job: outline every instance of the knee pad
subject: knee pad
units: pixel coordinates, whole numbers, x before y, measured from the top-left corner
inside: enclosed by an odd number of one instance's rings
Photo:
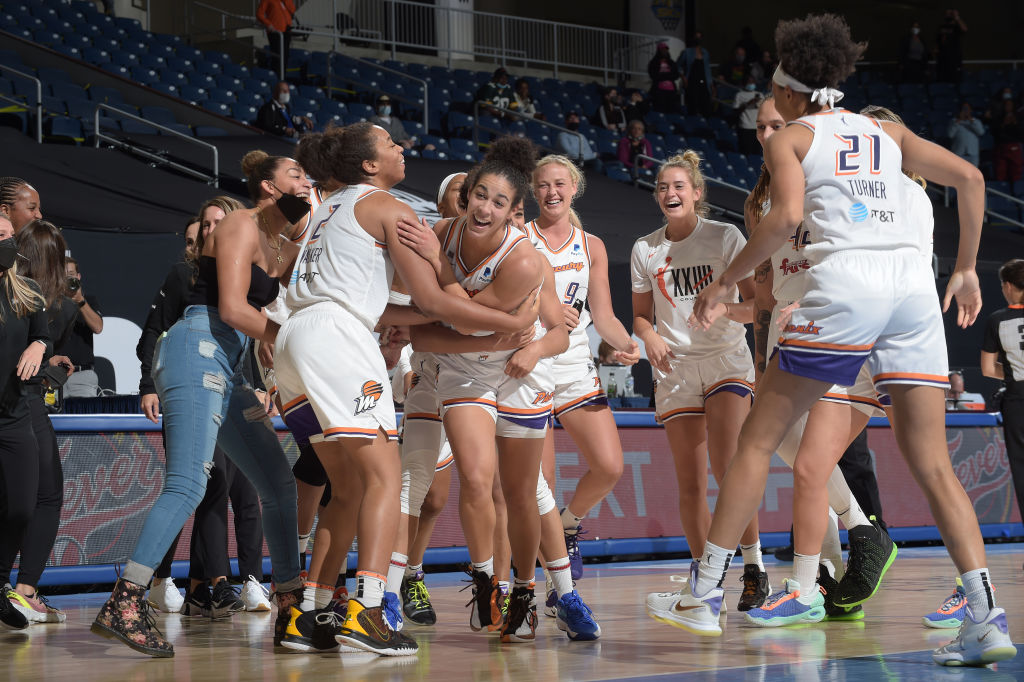
[[[555,509],[556,505],[554,497],[542,472],[539,472],[538,478],[537,491],[536,491],[538,510],[541,516]]]
[[[312,445],[307,444],[299,446],[300,455],[293,466],[292,469],[294,475],[297,480],[314,487],[325,486],[328,482],[327,474],[313,448]]]
[[[441,446],[442,423],[438,421],[427,419],[407,419],[403,436],[401,451],[402,473],[401,510],[403,514],[418,518],[422,505],[433,479],[438,459],[438,453]]]

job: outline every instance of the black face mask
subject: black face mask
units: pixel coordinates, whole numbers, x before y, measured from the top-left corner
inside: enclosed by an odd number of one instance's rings
[[[296,195],[290,194],[282,193],[281,197],[275,200],[275,204],[279,210],[290,224],[296,223],[304,218],[310,212],[311,204]]]
[[[572,131],[574,131],[578,129],[580,125],[578,121],[573,121],[575,122],[566,122],[566,128]]]
[[[18,257],[18,253],[14,237],[0,241],[0,270],[9,270],[13,265]]]

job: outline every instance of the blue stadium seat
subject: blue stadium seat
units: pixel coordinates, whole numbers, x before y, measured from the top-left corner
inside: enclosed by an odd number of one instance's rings
[[[130,68],[130,74],[132,79],[142,84],[151,86],[161,81],[159,73],[154,69],[141,66],[136,66]]]
[[[258,112],[258,107],[248,104],[244,104],[239,102],[231,106],[231,115],[234,119],[248,123],[253,121],[256,119]]]
[[[109,53],[105,50],[95,47],[90,47],[82,50],[83,58],[86,62],[95,65],[99,65],[109,63],[111,58]]]
[[[124,104],[124,100],[120,91],[114,88],[93,85],[85,90],[92,101],[105,103],[113,105]]]
[[[447,123],[447,127],[450,134],[455,135],[465,135],[470,134],[474,125],[474,120],[472,116],[454,110],[448,112]]]
[[[235,93],[237,102],[241,104],[245,104],[257,107],[261,106],[264,100],[264,96],[260,93],[255,93],[247,90],[243,90]],[[340,102],[336,103],[340,104],[344,109],[344,105]]]
[[[189,126],[179,123],[172,123],[168,124],[162,124],[167,128],[184,135],[193,136],[193,131]],[[159,134],[165,135],[169,134],[160,129]]]
[[[179,56],[176,56],[165,59],[166,67],[182,73],[188,72],[192,70],[193,64],[191,60]]]
[[[190,84],[207,89],[212,89],[216,87],[216,81],[212,75],[196,72],[192,72],[186,76]]]
[[[92,121],[96,108],[96,103],[87,99],[70,99],[65,102],[68,116],[86,121],[87,123]]]
[[[44,123],[44,135],[50,141],[68,142],[74,144],[79,144],[84,142],[84,136],[82,124],[78,119],[62,116],[48,118]]]
[[[250,71],[247,67],[234,63],[222,64],[222,72],[224,75],[243,80],[250,77]]]
[[[44,95],[42,99],[42,104],[45,114],[50,115],[62,115],[66,114],[66,105],[63,99],[47,95]]]
[[[174,84],[161,81],[148,86],[159,92],[176,97],[180,97],[179,87]]]
[[[209,96],[205,89],[194,85],[182,85],[178,90],[179,96],[185,100],[196,104],[200,104],[206,101]]]
[[[216,114],[226,117],[231,117],[232,113],[231,106],[227,103],[207,100],[203,105],[206,109]]]
[[[195,62],[195,68],[197,72],[213,76],[220,75],[221,71],[221,67],[219,63],[202,60],[200,60]]]
[[[50,90],[53,96],[66,100],[73,99],[87,99],[88,95],[85,89],[80,86],[70,82],[55,82],[50,85]]]
[[[236,99],[234,92],[226,89],[215,88],[208,92],[208,102],[215,102],[224,103],[229,105],[234,103]]]
[[[160,82],[173,84],[178,88],[189,83],[185,75],[178,71],[168,68],[158,69]]]
[[[197,126],[195,129],[195,137],[218,137],[227,136],[228,132],[222,128],[214,126]]]
[[[242,80],[233,76],[223,74],[219,74],[214,78],[217,85],[217,89],[236,91],[240,90],[244,88],[244,84]]]
[[[144,106],[140,108],[141,116],[147,120],[164,125],[175,124],[176,120],[172,112],[164,107],[154,106]]]

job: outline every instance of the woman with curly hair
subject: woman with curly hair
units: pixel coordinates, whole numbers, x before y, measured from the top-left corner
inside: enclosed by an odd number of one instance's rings
[[[699,296],[693,312],[697,323],[707,324],[729,286],[771,255],[803,223],[809,235],[805,255],[810,264],[805,291],[759,388],[758,397],[741,431],[738,452],[727,472],[703,557],[691,570],[690,586],[677,600],[688,625],[706,634],[720,634],[721,586],[742,527],[757,511],[772,455],[788,430],[834,384],[853,385],[863,363],[868,362],[876,388],[892,397],[897,443],[922,490],[964,582],[969,608],[957,640],[932,654],[938,664],[979,665],[1011,657],[1017,653],[1008,635],[1004,610],[996,607],[979,527],[971,502],[952,470],[945,438],[944,388],[947,384],[946,344],[932,274],[920,258],[918,228],[907,211],[903,168],[958,189],[961,233],[957,261],[944,297],[943,309],[956,297],[960,327],[970,326],[979,314],[981,298],[975,267],[984,203],[984,181],[975,167],[902,127],[834,108],[842,94],[836,86],[850,74],[866,45],[853,42],[844,19],[828,14],[780,22],[775,35],[781,63],[772,80],[777,108],[790,125],[773,136],[766,148],[766,164],[772,175],[772,208],[748,243],[721,276]],[[812,558],[820,548],[827,517],[826,481],[837,458],[811,455],[797,460],[794,479],[794,548]],[[797,567],[798,576],[747,618],[758,625],[772,625],[768,612],[820,621],[824,598],[815,585],[816,564]],[[835,602],[847,606],[841,591]]]

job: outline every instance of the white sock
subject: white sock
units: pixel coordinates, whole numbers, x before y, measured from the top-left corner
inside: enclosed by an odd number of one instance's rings
[[[988,615],[990,610],[995,607],[994,590],[990,580],[988,568],[980,568],[963,573],[961,577],[969,607],[976,621],[984,620]]]
[[[794,577],[800,588],[800,594],[797,600],[806,605],[810,604],[814,601],[817,588],[817,582],[818,568],[820,555],[805,555],[794,552]]]
[[[833,578],[837,581],[841,580],[845,572],[845,568],[843,563],[842,552],[836,514],[830,508],[829,513],[829,520],[826,528],[826,532],[822,543],[820,555],[822,558],[822,563],[828,563],[830,572]]]
[[[300,555],[305,553],[307,549],[310,537],[309,533],[302,535],[300,534],[298,537],[298,552]]]
[[[485,573],[489,577],[494,577],[494,570],[493,566],[494,562],[493,555],[483,562],[473,562],[472,564],[473,570]]]
[[[315,608],[320,609],[324,608],[329,605],[330,602],[333,597],[334,588],[326,585],[317,584],[314,590],[314,600]]]
[[[562,510],[560,515],[564,531],[565,530],[569,530],[576,531],[577,527],[581,524],[582,518],[575,515],[570,511],[568,506]]]
[[[765,570],[762,558],[761,546],[759,541],[751,545],[741,545],[740,547],[744,565],[757,565],[759,570],[763,572]]]
[[[360,571],[356,573],[357,585],[357,591],[356,598],[365,608],[373,608],[381,605],[385,589],[386,577],[379,574],[367,571]]]
[[[306,582],[304,585],[303,600],[299,607],[303,611],[308,611],[316,608],[316,588],[317,584],[312,582]]]
[[[422,563],[418,564],[411,564],[407,565],[405,572],[405,577],[412,577],[422,570]]]
[[[569,559],[567,556],[560,559],[546,562],[546,568],[554,586],[559,599],[564,595],[572,592],[573,590]]]
[[[400,590],[402,581],[404,577],[408,559],[407,555],[394,552],[392,552],[387,575],[387,582],[386,591],[398,594]]]
[[[341,565],[339,569],[339,575],[344,577],[347,573],[348,567],[348,554],[346,553]]]
[[[691,588],[694,595],[698,597],[704,596],[712,589],[721,585],[724,579],[730,563],[733,557],[733,552],[718,546],[706,541],[705,552],[700,561],[696,584]]]
[[[513,576],[513,586],[516,588],[529,588],[532,582],[529,578],[522,579],[517,576]]]
[[[510,590],[510,581],[505,581],[499,580],[498,585],[501,590],[502,594],[508,594]]]

